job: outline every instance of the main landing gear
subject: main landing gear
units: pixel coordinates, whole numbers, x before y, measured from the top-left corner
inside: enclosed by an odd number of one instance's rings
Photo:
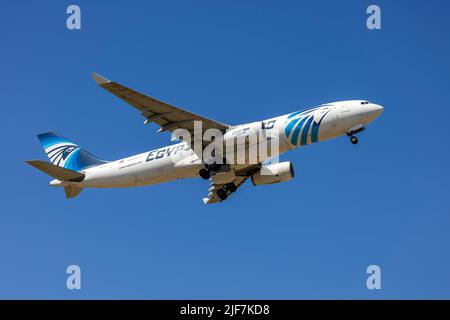
[[[222,188],[221,188],[217,190],[217,196],[218,196],[221,201],[222,199],[222,201],[227,199],[228,195],[226,191]]]
[[[351,135],[350,140],[352,144],[357,144],[358,142],[358,138],[356,136],[352,136]]]
[[[214,173],[227,172],[231,169],[230,165],[228,164],[220,164],[212,163],[214,164],[206,165],[206,168],[201,168],[203,169],[199,170],[199,176],[206,180],[208,180]]]
[[[237,186],[232,182],[227,184],[226,184],[221,188],[217,190],[217,195],[219,198],[222,201],[227,199],[228,195],[236,191],[237,190]]]
[[[199,170],[199,176],[205,180],[207,180],[211,178],[211,176],[217,173],[223,172],[227,172],[231,170],[231,168],[229,164],[220,164],[212,163],[214,164],[206,165],[206,167]],[[231,182],[224,185],[216,191],[216,193],[220,200],[222,201],[227,199],[228,195],[236,191],[237,190],[237,186],[232,182]]]
[[[199,172],[200,177],[204,179],[204,180],[208,180],[211,176],[210,171],[206,169],[201,169]]]

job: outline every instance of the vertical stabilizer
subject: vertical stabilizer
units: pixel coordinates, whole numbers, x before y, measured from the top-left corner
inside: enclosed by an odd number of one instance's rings
[[[100,160],[84,149],[55,132],[46,132],[48,133],[39,134],[38,138],[40,142],[52,164],[68,169],[76,171],[79,171],[87,167],[94,166],[108,162],[106,161]]]

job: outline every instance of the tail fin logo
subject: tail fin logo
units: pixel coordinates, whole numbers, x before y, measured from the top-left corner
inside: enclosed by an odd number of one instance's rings
[[[100,160],[95,157],[84,149],[55,132],[47,132],[38,135],[38,138],[52,164],[69,169],[74,171],[78,171],[91,166],[102,164],[108,162],[106,161]]]
[[[64,164],[68,158],[75,150],[79,149],[78,146],[71,144],[67,144],[65,145],[60,145],[56,147],[52,148],[46,152],[51,162],[56,165],[63,166],[64,166]]]

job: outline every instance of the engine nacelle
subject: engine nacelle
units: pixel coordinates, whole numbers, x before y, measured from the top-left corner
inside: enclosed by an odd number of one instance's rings
[[[277,163],[266,166],[256,173],[251,176],[251,181],[254,186],[261,185],[272,184],[287,181],[295,177],[293,166],[291,162],[288,161],[286,162]]]

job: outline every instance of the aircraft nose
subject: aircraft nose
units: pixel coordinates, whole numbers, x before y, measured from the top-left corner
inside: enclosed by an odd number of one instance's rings
[[[374,110],[373,112],[377,114],[377,116],[381,114],[384,110],[384,109],[381,105],[375,104],[374,105]]]
[[[375,104],[371,104],[367,106],[366,117],[366,121],[369,122],[373,121],[376,118],[384,111],[384,109],[381,105]]]

